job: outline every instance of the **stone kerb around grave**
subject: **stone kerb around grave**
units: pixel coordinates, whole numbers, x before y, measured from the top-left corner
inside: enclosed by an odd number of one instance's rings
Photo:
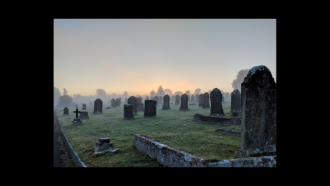
[[[242,114],[241,121],[241,149],[235,151],[235,158],[245,157],[250,156],[256,153],[271,152],[276,152],[276,137],[277,139],[276,130],[276,84],[269,69],[265,66],[262,65],[251,68],[241,85],[241,109]]]

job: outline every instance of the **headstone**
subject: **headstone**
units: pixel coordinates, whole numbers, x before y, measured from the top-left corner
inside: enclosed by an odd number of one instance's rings
[[[179,111],[180,110],[189,110],[188,107],[188,95],[184,93],[181,97],[181,103]]]
[[[164,100],[163,105],[162,111],[163,110],[169,110],[170,109],[170,105],[169,102],[170,104],[170,99],[169,95],[166,94],[163,99]]]
[[[159,97],[157,96],[155,96],[154,99],[156,102],[156,104],[159,104]]]
[[[97,114],[98,114],[102,113],[103,103],[101,99],[99,98],[95,100],[94,103],[94,112],[92,113]]]
[[[136,115],[137,113],[137,101],[136,97],[132,96],[130,96],[127,102],[129,103],[127,104],[131,104],[133,107],[133,115]]]
[[[144,117],[155,117],[156,115],[156,106],[157,102],[154,100],[145,100],[145,106]]]
[[[203,97],[204,101],[204,106],[203,104],[202,108],[210,108],[209,101],[209,93],[207,92],[205,92]]]
[[[88,112],[86,111],[80,111],[79,119],[84,120],[88,120],[89,119]]]
[[[199,97],[199,105],[197,106],[202,107],[203,107],[204,103],[204,94],[200,94]]]
[[[111,101],[111,107],[116,107],[116,103],[114,102],[116,102],[114,98],[112,98]]]
[[[211,91],[211,95],[210,97],[211,103],[210,116],[225,116],[224,114],[221,99],[222,101],[222,95],[221,91],[217,88],[215,88]]]
[[[241,117],[241,95],[238,89],[235,89],[231,94],[231,113],[232,115],[234,111],[235,112],[239,114]]]
[[[76,116],[72,122],[72,125],[77,125],[81,124],[81,121],[78,117],[78,113],[82,113],[81,112],[80,110],[79,112],[77,108],[76,111],[74,111],[72,112],[76,114]]]
[[[125,98],[125,104],[127,104],[127,98]]]
[[[103,151],[113,147],[113,145],[114,144],[110,143],[110,139],[108,138],[99,138],[99,142],[96,142],[96,148],[93,150],[96,152]]]
[[[180,97],[181,96],[177,95],[175,97],[175,105],[180,105]]]
[[[199,103],[199,94],[196,94],[196,95],[195,99],[196,97],[195,102]]]
[[[83,104],[83,106],[82,110],[86,110],[86,104]]]
[[[265,66],[261,65],[251,68],[241,85],[241,110],[242,114],[241,123],[241,149],[235,152],[234,157],[236,158],[255,156],[256,153],[271,152],[276,152],[276,140],[277,136],[276,125],[276,84],[269,69]]]
[[[191,95],[191,102],[192,102],[196,101],[194,99],[194,95]]]
[[[120,99],[118,97],[115,101],[115,106],[118,107],[120,106]]]
[[[144,104],[142,102],[142,97],[138,97],[136,98],[137,100],[137,111],[141,111],[144,112]]]
[[[69,114],[69,110],[66,106],[63,111],[64,111],[63,114],[64,115],[68,115]]]
[[[124,119],[133,119],[134,118],[133,111],[133,105],[129,104],[125,104],[124,107]]]

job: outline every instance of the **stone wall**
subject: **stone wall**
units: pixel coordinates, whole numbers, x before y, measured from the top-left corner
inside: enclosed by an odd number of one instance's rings
[[[220,161],[208,160],[201,158],[179,150],[170,147],[147,138],[139,135],[140,134],[136,134],[133,142],[133,146],[142,152],[148,155],[152,158],[157,160],[160,163],[169,167],[276,167],[276,155],[272,156],[251,157],[247,158],[240,158]]]
[[[87,167],[80,159],[77,153],[76,153],[66,137],[59,124],[56,116],[57,109],[54,114],[55,114],[55,118],[56,118],[55,124],[59,127],[60,134],[64,139],[65,144],[67,147],[69,151],[71,157],[73,161],[77,167]]]

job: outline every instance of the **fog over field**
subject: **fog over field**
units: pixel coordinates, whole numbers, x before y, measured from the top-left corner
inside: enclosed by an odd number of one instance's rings
[[[58,98],[64,94],[64,90],[75,102],[89,104],[97,98],[101,98],[107,105],[112,98],[124,97],[140,95],[145,101],[145,96],[150,96],[150,92],[154,91],[156,96],[160,85],[165,93],[171,97],[176,92],[195,94],[196,89],[200,89],[201,93],[209,92],[215,87],[226,93],[231,93],[235,88],[240,91],[240,85],[249,70],[254,66],[265,65],[271,72],[276,83],[276,19],[271,19],[54,19],[54,104],[58,103]]]

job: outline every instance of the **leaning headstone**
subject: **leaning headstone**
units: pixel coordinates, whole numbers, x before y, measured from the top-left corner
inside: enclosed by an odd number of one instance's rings
[[[79,119],[84,120],[88,120],[89,119],[88,112],[86,111],[80,111]]]
[[[129,104],[125,104],[124,107],[124,119],[133,119],[134,118],[133,111],[133,105]]]
[[[181,97],[181,103],[179,111],[180,110],[189,110],[188,107],[188,95],[184,93]]]
[[[170,103],[169,105],[170,99],[169,95],[166,94],[163,99],[164,99],[163,107],[162,110],[166,110],[170,109]]]
[[[82,110],[86,110],[86,104],[83,104],[83,106]]]
[[[133,114],[136,115],[137,113],[137,101],[136,97],[132,96],[130,96],[127,102],[129,103],[127,104],[131,104],[133,107]]]
[[[111,107],[114,107],[112,108],[116,107],[115,100],[113,97],[111,100]]]
[[[235,89],[231,94],[231,115],[232,113],[235,117],[236,115],[237,114],[241,115],[241,95],[238,89]]]
[[[276,153],[276,140],[277,136],[276,125],[276,84],[269,69],[265,66],[262,65],[251,68],[241,85],[241,110],[242,114],[241,123],[241,149],[235,151],[234,157],[237,158],[250,157],[257,156],[257,154],[271,153]]]
[[[191,102],[194,102],[194,95],[191,95]]]
[[[209,101],[209,93],[207,92],[205,92],[203,97],[204,101],[204,106],[203,104],[202,108],[210,108]]]
[[[211,91],[211,95],[210,97],[211,103],[210,116],[225,116],[224,114],[221,99],[222,101],[222,95],[221,91],[217,88],[215,88]]]
[[[144,117],[155,117],[156,115],[156,106],[157,102],[154,100],[145,100],[145,106]]]
[[[73,113],[76,113],[76,116],[72,122],[72,125],[77,125],[81,124],[81,121],[78,117],[78,113],[82,113],[81,112],[80,110],[79,112],[77,108],[75,112],[74,110]]]
[[[103,103],[101,99],[99,98],[95,100],[94,103],[94,112],[92,113],[97,114],[102,113]]]
[[[202,107],[204,104],[204,94],[200,94],[199,97],[199,105],[197,106]]]
[[[68,115],[69,114],[69,110],[66,106],[63,111],[63,115]]]
[[[175,105],[180,105],[180,97],[181,96],[177,95],[175,97]]]

